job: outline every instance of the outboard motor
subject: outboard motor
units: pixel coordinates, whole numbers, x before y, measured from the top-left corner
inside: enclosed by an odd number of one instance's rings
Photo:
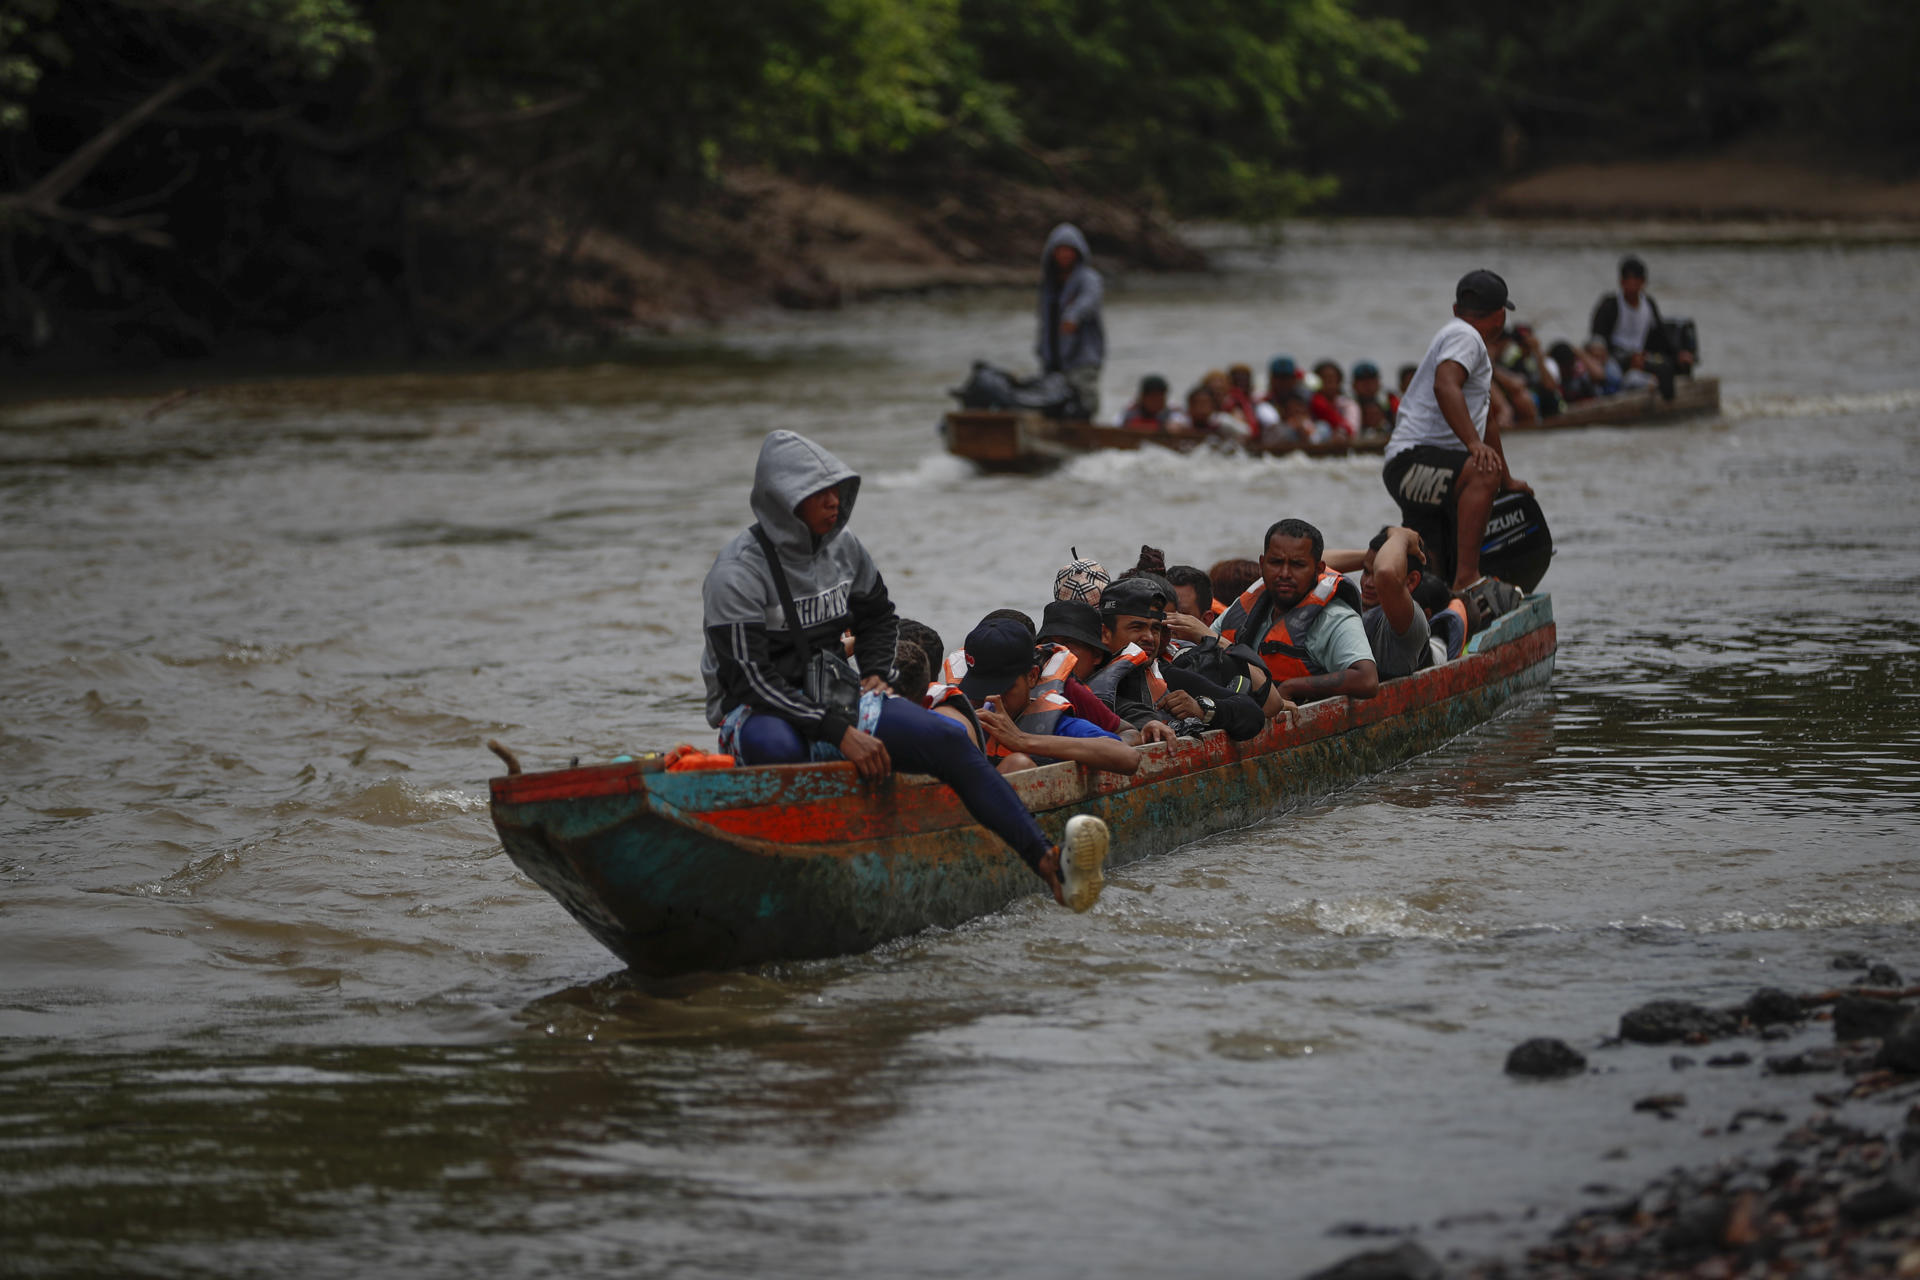
[[[1546,574],[1554,551],[1551,534],[1536,496],[1514,489],[1500,493],[1493,503],[1481,549],[1480,567],[1483,574],[1499,578],[1530,594]],[[1402,524],[1420,535],[1429,557],[1427,572],[1443,582],[1452,581],[1457,534],[1453,508],[1443,514],[1402,510]]]
[[[1033,378],[1023,378],[985,361],[975,361],[966,383],[949,391],[966,410],[1030,411],[1056,418],[1084,418],[1086,414],[1064,374],[1056,372]]]

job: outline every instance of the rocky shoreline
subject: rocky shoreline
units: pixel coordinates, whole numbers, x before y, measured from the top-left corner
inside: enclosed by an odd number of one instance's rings
[[[1769,986],[1729,1009],[1676,1000],[1656,1000],[1623,1013],[1618,1034],[1599,1042],[1597,1053],[1631,1043],[1674,1046],[1669,1065],[1678,1076],[1700,1067],[1756,1070],[1776,1077],[1810,1077],[1812,1107],[1800,1118],[1770,1106],[1744,1107],[1706,1137],[1756,1124],[1789,1126],[1770,1149],[1700,1167],[1674,1169],[1626,1195],[1607,1195],[1575,1213],[1520,1258],[1437,1257],[1415,1239],[1353,1255],[1307,1280],[1559,1280],[1564,1277],[1691,1277],[1695,1280],[1776,1277],[1834,1280],[1920,1276],[1920,986],[1904,986],[1897,969],[1856,952],[1834,956],[1834,967],[1855,976],[1841,986],[1800,994]],[[1515,1047],[1505,1069],[1515,1079],[1569,1079],[1589,1073],[1588,1055],[1560,1040],[1542,1037]],[[1676,1090],[1636,1098],[1633,1109],[1671,1119],[1686,1108],[1686,1095]],[[1767,1052],[1822,1022],[1832,1026],[1833,1042],[1791,1052]],[[1848,1104],[1872,1102],[1872,1115]]]

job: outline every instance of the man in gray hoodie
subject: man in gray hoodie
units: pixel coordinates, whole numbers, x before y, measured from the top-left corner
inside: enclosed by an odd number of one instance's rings
[[[951,786],[973,817],[1005,840],[1063,902],[1083,911],[1098,897],[1107,839],[1099,819],[1078,817],[1069,821],[1064,881],[1061,850],[1050,842],[1014,791],[956,722],[889,693],[899,623],[882,577],[862,543],[846,528],[860,487],[860,476],[824,448],[793,431],[770,432],[761,449],[750,497],[757,524],[736,537],[720,552],[703,585],[703,668],[708,723],[720,730],[720,747],[750,765],[846,759],[868,780],[882,779],[896,767],[932,775]],[[857,720],[809,698],[804,690],[806,668],[816,650],[839,650],[843,632],[852,630],[862,690]],[[790,622],[769,551],[785,579],[798,629]]]
[[[1099,380],[1105,354],[1105,338],[1101,310],[1103,295],[1102,277],[1091,265],[1088,244],[1080,230],[1071,223],[1061,223],[1049,233],[1043,254],[1036,351],[1042,373],[1061,372],[1076,393],[1083,416],[1091,421],[1098,412]]]

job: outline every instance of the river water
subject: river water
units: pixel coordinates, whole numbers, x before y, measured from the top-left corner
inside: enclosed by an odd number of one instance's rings
[[[1724,1128],[1741,1105],[1806,1106],[1807,1083],[1702,1067],[1677,1076],[1660,1048],[1597,1048],[1587,1078],[1526,1087],[1502,1077],[1506,1050],[1539,1033],[1592,1048],[1631,1004],[1663,995],[1731,1002],[1770,982],[1806,990],[1845,980],[1829,959],[1850,950],[1920,971],[1920,625],[1915,622],[1920,363],[1909,323],[1920,245],[1633,241],[1629,230],[1383,224],[1296,228],[1283,243],[1225,245],[1220,276],[1120,280],[1110,296],[1109,409],[1137,376],[1268,357],[1416,360],[1466,268],[1493,265],[1545,333],[1575,332],[1621,251],[1644,249],[1665,310],[1695,316],[1728,409],[1710,422],[1514,438],[1513,467],[1543,495],[1561,551],[1549,576],[1562,643],[1552,689],[1442,750],[1288,815],[1128,868],[1084,918],[1027,898],[994,917],[852,958],[641,986],[509,864],[483,804],[495,735],[538,768],[706,738],[696,673],[701,576],[741,525],[758,440],[775,426],[808,432],[865,473],[855,520],[903,608],[957,641],[991,607],[1039,608],[1070,546],[1121,569],[1147,541],[1181,562],[1248,554],[1271,519],[1300,514],[1352,546],[1392,515],[1373,460],[1316,463],[1114,454],[1038,479],[976,477],[937,450],[932,424],[971,355],[1019,364],[1029,342],[1028,298],[1008,292],[896,301],[650,345],[615,363],[226,384],[174,402],[111,391],[0,409],[0,1269],[27,1275],[1295,1275],[1365,1245],[1359,1232],[1409,1228],[1438,1253],[1514,1255],[1606,1185],[1773,1141],[1778,1127]],[[1631,1110],[1635,1097],[1680,1088],[1690,1104],[1674,1122]]]

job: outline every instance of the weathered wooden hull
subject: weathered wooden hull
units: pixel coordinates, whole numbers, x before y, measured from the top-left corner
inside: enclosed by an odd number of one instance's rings
[[[1183,453],[1206,447],[1228,447],[1198,435],[1163,435],[1083,422],[1059,420],[1028,412],[971,410],[951,412],[944,418],[943,431],[948,452],[973,462],[983,470],[998,472],[1032,472],[1052,469],[1073,456],[1102,451],[1137,451],[1147,446]],[[1320,444],[1250,445],[1236,446],[1241,451],[1278,456],[1295,453],[1314,458],[1382,453],[1387,439],[1382,434]]]
[[[1042,886],[1011,850],[971,819],[951,789],[930,779],[899,775],[880,785],[862,784],[849,764],[762,767],[710,772],[662,773],[656,762],[635,762],[492,779],[492,815],[509,857],[603,943],[639,972],[663,974],[859,952],[896,937],[985,915]],[[1297,723],[1236,744],[1221,734],[1150,750],[1142,772],[1129,779],[1064,762],[1014,776],[1015,789],[1054,839],[1074,813],[1098,814],[1112,828],[1111,864],[1119,865],[1266,817],[1439,745],[1550,678],[1557,641],[1549,597],[1535,596],[1482,635],[1460,661],[1388,685],[1367,703],[1334,698],[1304,710]]]
[[[1561,414],[1509,430],[1553,430],[1599,426],[1636,426],[1664,424],[1683,419],[1718,413],[1720,405],[1720,379],[1713,377],[1677,379],[1674,399],[1664,400],[1656,388],[1650,387],[1576,403]]]
[[[1200,437],[1159,435],[1088,423],[1055,420],[1035,413],[996,411],[960,411],[946,414],[943,430],[948,451],[990,472],[1036,472],[1054,468],[1073,456],[1102,451],[1136,451],[1148,446],[1184,453],[1200,447],[1221,447]],[[1673,401],[1664,400],[1653,387],[1575,404],[1565,413],[1511,430],[1540,431],[1587,427],[1655,425],[1718,412],[1720,401],[1718,378],[1679,379]],[[1292,453],[1318,458],[1383,453],[1387,436],[1373,435],[1356,440],[1310,445],[1241,446],[1245,451],[1279,456]]]

